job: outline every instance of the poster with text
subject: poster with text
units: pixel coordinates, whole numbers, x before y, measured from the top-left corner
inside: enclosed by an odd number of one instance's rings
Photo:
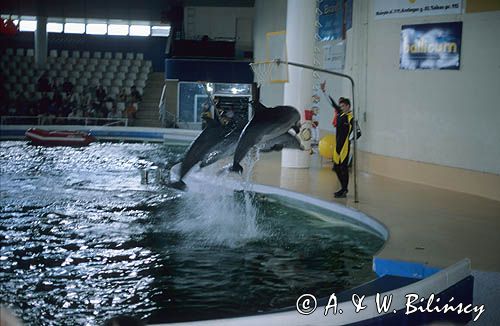
[[[462,0],[420,0],[416,1],[406,0],[374,0],[373,5],[375,19],[403,18],[410,17],[416,17],[438,15],[461,14],[463,10]]]
[[[461,43],[462,31],[462,22],[451,22],[449,23],[440,23],[409,25],[403,25],[401,30],[400,51],[400,69],[411,70],[421,69],[436,70],[460,70],[460,64]]]

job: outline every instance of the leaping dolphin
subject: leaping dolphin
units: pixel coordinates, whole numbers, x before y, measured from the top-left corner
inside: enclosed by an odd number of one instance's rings
[[[275,140],[281,140],[280,136],[287,134],[290,129],[294,129],[298,131],[300,120],[300,113],[296,108],[289,106],[279,106],[272,108],[267,108],[257,102],[257,109],[253,117],[244,128],[239,138],[235,152],[232,166],[229,170],[241,173],[243,169],[240,163],[250,149],[255,145],[262,143],[271,143]]]

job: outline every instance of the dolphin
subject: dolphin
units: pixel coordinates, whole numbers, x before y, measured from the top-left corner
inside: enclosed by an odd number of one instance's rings
[[[260,143],[266,143],[273,149],[273,140],[281,140],[280,136],[287,134],[290,129],[294,129],[297,133],[300,122],[300,114],[298,110],[291,106],[279,106],[272,108],[268,108],[258,103],[254,116],[247,124],[240,135],[236,149],[234,154],[233,163],[229,170],[241,173],[244,170],[240,164],[241,161],[252,147]]]
[[[171,186],[181,189],[185,188],[185,185],[182,179],[191,169],[195,165],[210,151],[212,147],[222,141],[227,133],[227,130],[223,127],[219,121],[212,119],[207,119],[207,125],[205,128],[191,144],[181,162],[179,176],[179,180],[171,184]]]

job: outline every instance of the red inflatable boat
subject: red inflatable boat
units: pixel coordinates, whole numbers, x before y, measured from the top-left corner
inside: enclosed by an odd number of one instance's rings
[[[35,128],[31,128],[26,131],[25,136],[33,143],[31,144],[46,146],[86,146],[93,142],[97,140],[90,134],[86,132],[76,131],[51,131],[40,129]]]

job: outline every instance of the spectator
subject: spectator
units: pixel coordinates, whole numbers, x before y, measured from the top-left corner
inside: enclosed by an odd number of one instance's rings
[[[96,97],[97,101],[102,102],[103,102],[106,97],[107,92],[106,92],[105,88],[101,85],[99,85],[96,90]]]
[[[122,118],[122,115],[120,111],[119,112],[114,104],[110,112],[109,112],[107,117],[110,119],[117,119]]]
[[[129,119],[129,125],[131,125],[133,121],[136,117],[136,114],[137,110],[134,104],[135,103],[129,102],[128,101],[125,110],[125,114],[127,119]]]
[[[66,79],[63,84],[62,87],[63,92],[69,95],[73,90],[74,85],[67,79]]]
[[[118,97],[117,101],[122,102],[126,102],[127,98],[126,89],[124,88],[122,88],[119,93],[118,96]]]
[[[134,84],[131,88],[131,101],[136,103],[140,103],[142,100],[142,96],[138,90],[137,90],[135,85]]]
[[[39,79],[38,80],[38,90],[41,92],[49,92],[52,90],[49,79],[48,78],[47,72],[43,72]]]

